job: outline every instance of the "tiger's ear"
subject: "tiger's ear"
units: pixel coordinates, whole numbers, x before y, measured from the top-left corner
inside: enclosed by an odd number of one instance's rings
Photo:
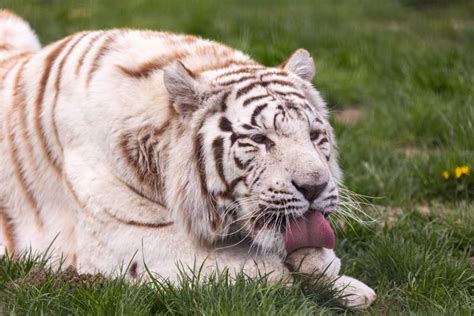
[[[287,61],[280,65],[280,67],[287,71],[297,75],[302,79],[306,81],[312,81],[315,75],[315,65],[313,60],[308,51],[304,49],[298,49],[291,55]]]
[[[181,61],[178,61],[165,68],[163,76],[164,84],[169,94],[169,100],[176,112],[184,116],[186,116],[198,109],[200,105],[199,103],[201,91],[200,90],[199,84],[195,78],[193,73],[188,69],[187,69]]]

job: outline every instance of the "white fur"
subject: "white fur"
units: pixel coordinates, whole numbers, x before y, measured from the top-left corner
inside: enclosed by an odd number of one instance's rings
[[[245,66],[260,80],[280,80],[279,69],[262,67],[240,52],[210,41],[165,33],[114,30],[77,34],[63,42],[55,43],[34,54],[18,57],[13,69],[2,68],[5,76],[0,87],[0,122],[2,129],[0,153],[0,201],[3,212],[0,247],[8,243],[7,219],[14,230],[14,253],[30,249],[42,253],[51,245],[54,259],[64,254],[67,264],[75,264],[81,272],[113,272],[121,265],[132,263],[137,273],[144,273],[144,263],[156,274],[172,280],[178,279],[177,263],[191,266],[203,263],[205,276],[219,268],[228,268],[233,274],[242,270],[252,276],[271,271],[278,278],[289,276],[284,264],[283,236],[271,227],[256,231],[238,222],[232,222],[221,212],[231,210],[233,201],[223,194],[227,187],[218,171],[213,141],[222,133],[217,129],[224,113],[234,130],[251,117],[253,106],[244,106],[237,92],[249,82],[245,80],[234,84],[224,100],[225,81],[244,78],[242,74],[219,77]],[[237,168],[229,154],[249,155],[232,148],[227,137],[222,140],[224,170],[222,175],[230,181],[244,174],[252,184],[237,183],[231,194],[242,203],[236,214],[245,222],[252,213],[257,201],[243,198],[249,194],[264,196],[268,186],[288,190],[302,201],[300,194],[290,187],[291,180],[308,181],[308,174],[317,174],[319,180],[328,182],[328,188],[315,203],[324,208],[322,198],[328,194],[329,188],[336,190],[341,176],[337,163],[334,139],[323,100],[309,82],[314,75],[314,65],[307,51],[300,50],[287,61],[283,79],[291,83],[291,87],[271,84],[265,89],[260,84],[246,94],[248,98],[265,92],[304,94],[304,101],[291,97],[292,104],[308,103],[314,116],[320,117],[321,123],[316,127],[325,130],[330,141],[317,149],[309,139],[308,125],[294,120],[279,122],[281,134],[269,135],[276,143],[271,155],[262,150],[253,156],[260,166],[269,166],[259,181],[255,170],[249,174]],[[20,53],[37,51],[39,43],[25,22],[16,17],[0,17],[0,39],[11,47],[3,60]],[[334,268],[326,270],[328,278],[337,278],[340,263],[332,250],[313,249],[311,263],[305,262],[305,272],[314,269],[322,271],[334,261]],[[166,187],[158,188],[149,183],[143,184],[124,153],[124,141],[143,168],[159,167],[157,174]],[[349,292],[357,297],[354,302],[368,306],[376,296],[361,284],[352,281]],[[274,97],[258,119],[268,125],[283,97]],[[166,63],[165,72],[159,67],[142,76],[133,76],[134,71],[150,62]],[[202,134],[202,155],[206,162],[203,171],[195,158],[197,134]],[[45,66],[56,50],[44,88],[44,97],[38,103]],[[149,148],[146,139],[151,131],[158,131],[163,125],[156,144]],[[255,248],[239,240],[239,232],[254,237]],[[312,203],[301,202],[301,208],[292,215],[301,216]],[[230,104],[225,113],[216,112],[225,100]],[[297,252],[287,259],[294,264],[302,256]],[[206,175],[205,189],[199,185],[201,171]],[[217,67],[229,60],[238,64]],[[166,61],[170,54],[176,54],[175,60]],[[347,277],[342,277],[338,283],[347,284]],[[216,204],[215,214],[210,211],[212,203]]]
[[[0,10],[0,45],[7,45],[9,52],[0,50],[0,56],[10,54],[12,50],[23,51],[32,51],[30,52],[38,51],[41,47],[39,41],[34,32],[26,22],[13,14],[5,10]]]

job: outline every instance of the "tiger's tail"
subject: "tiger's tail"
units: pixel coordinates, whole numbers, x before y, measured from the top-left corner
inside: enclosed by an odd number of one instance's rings
[[[5,57],[3,56],[25,52],[33,52],[37,51],[42,47],[35,33],[27,22],[10,11],[0,9],[0,56]]]

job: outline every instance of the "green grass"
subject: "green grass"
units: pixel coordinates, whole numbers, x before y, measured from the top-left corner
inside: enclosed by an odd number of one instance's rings
[[[364,115],[352,125],[333,120],[339,143],[341,163],[344,170],[347,187],[356,192],[377,198],[368,201],[386,206],[385,211],[373,215],[381,222],[388,220],[388,225],[349,225],[339,229],[336,253],[342,257],[345,272],[359,278],[377,289],[378,298],[370,313],[409,314],[469,314],[473,312],[474,270],[467,259],[473,256],[474,230],[474,174],[455,179],[452,172],[456,166],[467,165],[474,169],[474,3],[467,1],[277,1],[121,1],[32,1],[4,0],[1,5],[11,9],[28,19],[37,31],[44,44],[79,30],[99,28],[130,27],[190,33],[217,40],[245,51],[264,64],[277,65],[300,46],[308,49],[315,58],[318,74],[314,82],[326,99],[334,115],[348,108],[356,108]],[[264,280],[256,281],[241,279],[231,286],[223,275],[202,286],[188,279],[181,288],[176,288],[166,283],[142,285],[127,283],[121,278],[71,287],[68,281],[54,282],[61,274],[51,272],[40,282],[24,282],[17,287],[11,285],[29,278],[31,266],[42,264],[36,260],[10,261],[4,258],[0,262],[0,309],[15,313],[142,314],[155,313],[204,314],[257,314],[301,314],[331,312],[344,312],[325,287],[304,282],[292,288],[267,285]],[[431,209],[429,215],[417,212],[421,205]],[[441,175],[444,170],[450,170],[451,177],[445,181]],[[401,210],[394,221],[390,213],[397,209]]]

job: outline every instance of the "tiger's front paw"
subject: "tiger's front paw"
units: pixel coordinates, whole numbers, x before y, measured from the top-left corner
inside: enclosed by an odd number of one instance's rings
[[[287,257],[285,262],[294,271],[308,275],[319,274],[323,273],[328,279],[333,279],[338,275],[341,264],[340,259],[336,257],[333,250],[322,248],[303,248],[294,252]]]
[[[344,302],[347,307],[360,310],[366,309],[376,300],[376,295],[373,289],[372,289],[362,282],[358,280],[351,277],[346,276],[342,276],[335,280],[335,285],[337,289],[341,290]]]

